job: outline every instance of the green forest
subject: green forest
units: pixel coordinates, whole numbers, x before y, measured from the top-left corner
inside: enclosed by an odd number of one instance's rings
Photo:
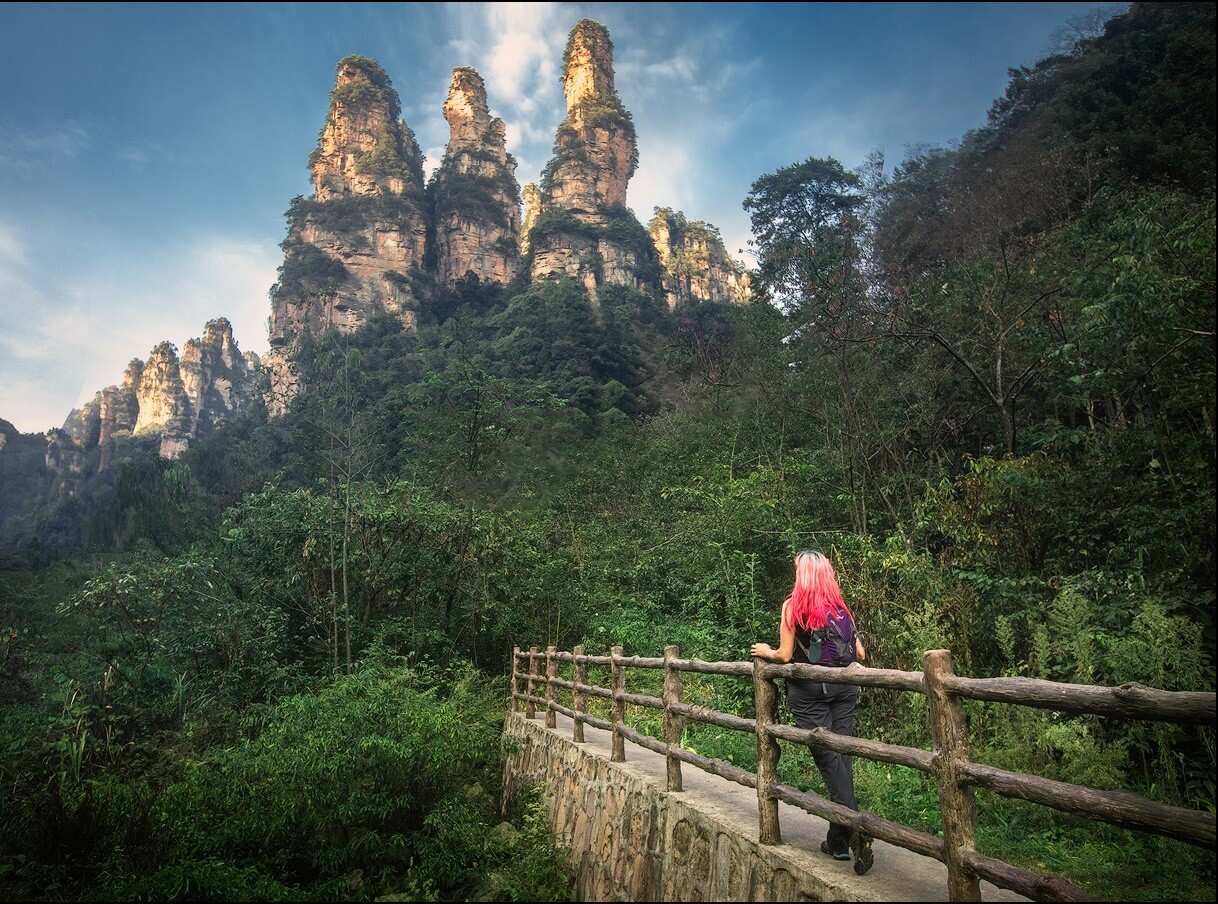
[[[950,146],[915,148],[901,161],[805,158],[756,178],[743,204],[752,224],[753,303],[680,305],[614,286],[591,304],[575,282],[463,283],[423,301],[413,332],[387,317],[349,335],[316,335],[299,362],[306,390],[282,418],[254,409],[170,462],[135,444],[110,486],[43,526],[45,548],[8,557],[0,583],[0,898],[32,900],[566,900],[572,895],[563,855],[535,794],[500,813],[501,743],[511,646],[534,644],[655,656],[669,643],[703,660],[746,660],[751,642],[773,641],[795,551],[813,546],[832,557],[876,667],[918,670],[925,649],[950,648],[958,673],[1205,691],[1215,687],[1215,6],[1203,3],[1138,4],[1033,65],[1014,69],[983,124]],[[975,760],[1212,812],[1216,803],[1214,730],[969,704]],[[1215,899],[1213,852],[978,792],[978,850],[1068,879],[1104,899]],[[935,782],[910,770],[857,760],[860,806],[918,829],[941,832]],[[923,698],[869,689],[860,703],[859,736],[922,747],[930,745]],[[689,675],[685,699],[749,717],[754,701],[747,681]],[[752,738],[691,722],[682,745],[754,769]],[[787,750],[781,779],[808,790],[822,787],[809,753]],[[659,715],[630,710],[634,727],[660,736]]]

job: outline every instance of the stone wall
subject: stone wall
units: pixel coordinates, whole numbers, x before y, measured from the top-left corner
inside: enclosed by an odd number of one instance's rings
[[[553,829],[569,849],[578,900],[650,901],[724,901],[877,900],[876,889],[860,883],[853,887],[827,865],[822,871],[806,852],[791,845],[763,846],[741,826],[739,816],[731,817],[726,807],[717,807],[690,787],[697,778],[694,767],[684,766],[687,792],[668,793],[661,777],[641,763],[648,754],[628,744],[627,763],[609,763],[606,744],[573,744],[569,731],[546,731],[542,719],[528,720],[519,714],[509,714],[504,731],[508,751],[504,779],[505,797],[534,784],[542,788]]]

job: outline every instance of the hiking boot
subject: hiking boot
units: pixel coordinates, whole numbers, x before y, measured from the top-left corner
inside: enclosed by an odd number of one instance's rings
[[[852,834],[850,848],[854,855],[854,871],[860,876],[866,874],[874,864],[874,856],[872,848],[872,837],[865,832],[859,831]]]
[[[843,861],[849,860],[851,856],[849,849],[837,850],[832,849],[827,840],[821,842],[820,850],[824,853],[832,857],[836,860]]]

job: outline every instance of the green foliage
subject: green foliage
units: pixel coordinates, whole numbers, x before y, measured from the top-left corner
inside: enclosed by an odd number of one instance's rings
[[[1181,184],[1198,193],[1212,195],[1214,181],[1215,99],[1215,11],[1207,4],[1139,2],[1106,22],[1101,35],[1079,37],[1072,45],[1030,67],[1011,68],[1008,89],[992,106],[987,127],[972,136],[974,141],[997,145],[1015,131],[1031,132],[1040,140],[1087,154],[1111,167],[1116,178]]]
[[[206,749],[167,766],[168,772],[125,781],[109,771],[81,786],[82,757],[73,758],[66,780],[82,791],[48,808],[45,794],[8,802],[11,819],[1,832],[6,851],[40,838],[57,825],[77,848],[73,874],[51,871],[57,882],[75,882],[83,893],[114,900],[154,897],[226,900],[236,897],[274,900],[426,893],[444,899],[490,896],[513,900],[562,900],[568,892],[561,856],[533,805],[511,822],[499,822],[497,800],[501,683],[489,683],[465,666],[426,664],[427,680],[397,659],[370,663],[356,672],[249,714],[233,743]],[[28,895],[26,883],[47,878],[49,849],[36,849],[0,878],[11,892]]]
[[[277,280],[272,290],[275,297],[298,299],[308,296],[334,294],[347,280],[349,275],[344,263],[311,244],[290,237],[282,245],[284,252],[284,261],[279,267]]]
[[[510,172],[504,171],[497,178],[479,174],[465,173],[441,167],[431,188],[435,201],[437,218],[443,219],[454,212],[484,220],[506,229],[510,225],[508,204],[519,205],[519,186]]]
[[[397,119],[400,114],[400,104],[390,78],[376,61],[367,57],[356,55],[351,55],[341,59],[336,66],[336,72],[341,72],[345,69],[355,70],[355,76],[343,84],[335,87],[331,94],[331,102],[360,107],[376,102],[384,103],[388,108],[390,119]]]
[[[533,226],[530,240],[533,248],[543,243],[548,235],[575,235],[594,243],[604,240],[611,242],[629,253],[635,261],[634,269],[643,284],[658,292],[662,274],[661,265],[651,236],[630,210],[623,205],[611,205],[599,211],[603,224],[586,222],[562,209],[552,207],[544,209]]]

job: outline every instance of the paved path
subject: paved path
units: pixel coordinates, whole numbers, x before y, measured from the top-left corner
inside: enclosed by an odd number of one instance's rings
[[[947,870],[940,862],[878,840],[874,841],[875,865],[866,876],[855,876],[851,862],[835,861],[818,850],[828,828],[827,821],[780,801],[779,817],[785,855],[828,881],[850,889],[850,897],[883,901],[947,901]],[[686,803],[719,818],[743,836],[756,842],[758,832],[756,791],[682,763],[683,792],[679,792]],[[666,787],[666,765],[664,756],[627,742],[625,746],[626,764],[613,764],[653,783],[662,792]],[[585,743],[579,746],[589,754],[609,760],[611,751],[611,734],[585,725]],[[1028,900],[982,881],[982,898],[987,901],[1021,901]],[[556,733],[569,740],[573,731],[570,720],[558,713]],[[536,725],[544,728],[544,713],[539,710]]]

